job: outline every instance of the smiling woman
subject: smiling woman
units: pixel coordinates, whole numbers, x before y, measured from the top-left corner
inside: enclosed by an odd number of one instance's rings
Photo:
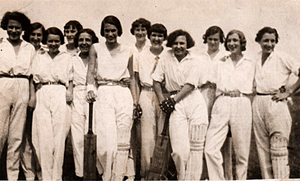
[[[30,66],[35,53],[33,46],[26,42],[20,39],[22,32],[28,28],[30,24],[30,20],[23,13],[17,12],[6,12],[1,22],[1,27],[3,30],[7,30],[8,38],[0,42],[0,55],[1,59],[0,74],[0,99],[2,100],[0,103],[0,154],[7,139],[8,139],[7,162],[7,180],[18,180],[21,151],[21,143],[23,139],[23,135],[26,117],[27,106],[34,107],[35,101],[34,94],[30,94],[34,91],[32,80],[29,80],[30,72]],[[34,179],[34,171],[31,166],[25,170],[26,179]]]

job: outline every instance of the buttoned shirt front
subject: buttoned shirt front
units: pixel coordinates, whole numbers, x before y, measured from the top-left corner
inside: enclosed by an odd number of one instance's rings
[[[69,82],[69,81],[73,80],[73,73],[71,57],[68,53],[64,52],[61,52],[54,57],[54,59],[52,59],[48,53],[49,52],[46,52],[42,54],[38,54],[34,59],[32,65],[32,73],[34,82],[37,83],[59,82],[64,83],[68,88]]]
[[[199,63],[198,57],[195,56],[190,53],[179,62],[172,51],[173,50],[169,50],[163,52],[160,59],[154,72],[151,76],[152,79],[156,81],[161,82],[164,80],[166,81],[166,88],[169,92],[174,91],[180,90],[184,85],[185,84],[189,84],[193,85],[197,87],[199,80],[204,72],[199,65],[198,61]]]
[[[262,58],[262,52],[259,53],[256,59],[256,70],[255,77],[256,87],[256,91],[260,93],[273,93],[277,91],[280,87],[285,86],[288,81],[290,75],[293,73],[298,76],[299,63],[288,55],[275,51],[273,51],[269,56],[263,65],[262,64],[261,56]]]
[[[36,53],[34,47],[29,43],[22,40],[18,54],[16,55],[14,48],[10,42],[6,39],[2,39],[4,40],[0,43],[0,74],[13,75],[24,75],[29,76],[30,74],[30,67],[33,59]]]
[[[153,80],[151,77],[151,75],[154,71],[160,58],[152,53],[150,50],[150,47],[147,48],[140,52],[137,59],[134,59],[133,64],[133,68],[134,72],[138,72],[141,85],[143,86],[152,87],[153,85]]]
[[[234,90],[238,90],[242,93],[247,94],[251,94],[253,89],[254,76],[255,72],[255,62],[249,59],[244,57],[239,60],[236,65],[234,65],[232,60],[230,57],[226,57],[225,61],[220,60],[217,64],[217,83],[216,81],[217,89],[217,95],[223,92],[233,91]]]

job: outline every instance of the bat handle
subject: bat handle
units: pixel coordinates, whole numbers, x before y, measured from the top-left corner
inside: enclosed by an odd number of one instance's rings
[[[93,102],[90,102],[89,105],[89,125],[88,134],[93,134],[92,126],[93,122],[92,124],[93,120]]]

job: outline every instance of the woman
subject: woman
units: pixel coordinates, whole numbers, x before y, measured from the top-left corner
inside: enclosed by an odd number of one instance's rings
[[[30,73],[30,66],[35,53],[34,47],[20,38],[23,31],[27,30],[30,25],[30,20],[23,13],[17,12],[6,12],[1,21],[1,28],[7,31],[8,38],[3,40],[0,44],[0,93],[0,138],[0,153],[2,152],[4,144],[7,140],[8,144],[7,155],[7,180],[18,180],[21,151],[21,145],[26,119],[26,115],[27,107],[34,107],[35,99],[31,92],[35,90],[31,79],[29,81]],[[32,169],[29,168],[25,174],[26,179],[33,180],[35,175]]]
[[[27,31],[26,30],[23,36],[23,39],[28,42],[32,44],[37,52],[42,48],[42,42],[44,33],[45,35],[45,30],[44,26],[40,23],[38,22],[34,22],[36,23],[32,23]]]
[[[98,160],[97,164],[98,172],[104,176],[102,176],[103,180],[122,180],[126,171],[129,150],[130,148],[130,138],[131,128],[133,123],[132,118],[133,103],[132,96],[128,87],[133,76],[131,50],[118,42],[117,37],[122,35],[122,29],[120,21],[114,16],[106,16],[101,23],[101,35],[106,39],[105,43],[101,43],[93,45],[90,51],[90,58],[87,79],[88,100],[91,101],[96,98],[95,108],[96,130],[97,136],[102,139],[97,139],[97,154]],[[94,90],[94,86],[95,80],[98,85],[98,90]]]
[[[194,46],[194,41],[188,32],[181,30],[176,30],[170,34],[167,40],[167,47],[171,47],[173,49],[167,51],[162,54],[155,70],[151,77],[153,80],[153,86],[159,102],[163,111],[170,115],[170,123],[169,128],[172,151],[172,157],[176,166],[178,180],[200,180],[202,169],[203,149],[208,121],[206,104],[201,93],[196,89],[198,85],[199,79],[203,78],[203,74],[205,71],[199,65],[198,58],[192,55],[187,49],[188,49]],[[165,86],[171,95],[166,100],[162,92],[162,83],[165,79],[166,84]]]
[[[133,125],[131,136],[131,149],[129,155],[128,163],[127,168],[127,172],[126,176],[129,178],[126,180],[134,180],[134,178],[139,179],[140,179],[140,172],[141,168],[140,164],[141,152],[141,133],[140,122],[136,121],[135,121]],[[132,35],[134,35],[136,39],[136,43],[132,49],[133,53],[133,59],[135,62],[140,52],[145,49],[145,47],[149,48],[149,45],[147,45],[147,34],[151,25],[151,23],[147,20],[143,18],[139,18],[132,23],[130,31]],[[140,117],[139,113],[142,113],[138,104],[134,104],[135,108],[134,120],[136,120],[135,116],[136,117],[140,118]],[[138,92],[140,87],[136,87],[136,91]],[[134,80],[131,86],[135,86]],[[136,174],[136,178],[135,175],[135,168],[137,173]],[[138,75],[134,75],[135,78]]]
[[[217,79],[216,83],[217,89],[217,98],[213,106],[211,119],[207,134],[205,149],[205,154],[207,163],[209,178],[211,180],[225,180],[222,165],[222,155],[220,150],[223,145],[228,133],[230,127],[234,149],[236,157],[236,180],[247,180],[247,175],[248,161],[250,149],[251,127],[252,123],[251,102],[248,96],[253,93],[252,92],[255,68],[254,62],[247,58],[245,58],[242,52],[246,50],[246,40],[244,34],[238,30],[232,30],[227,35],[225,41],[225,47],[227,51],[230,51],[230,55],[217,63]]]
[[[278,42],[279,36],[275,28],[265,27],[257,32],[255,40],[262,47],[256,59],[256,70],[255,74],[256,90],[257,94],[254,98],[253,103],[253,126],[261,172],[262,178],[265,179],[289,179],[288,151],[287,147],[291,130],[292,121],[286,99],[294,90],[291,88],[286,86],[288,82],[289,78],[292,73],[298,75],[299,64],[289,56],[274,50],[275,46]],[[282,98],[281,94],[285,94]]]
[[[77,53],[78,53],[78,48],[76,47],[75,46],[74,38],[77,32],[78,32],[83,28],[79,21],[73,20],[71,20],[65,24],[64,29],[64,35],[66,38],[68,43],[63,46],[61,46],[61,51],[65,51],[69,53],[71,54],[69,55],[73,55]]]
[[[33,79],[36,85],[36,107],[33,116],[32,134],[33,142],[41,168],[42,178],[44,180],[62,180],[62,170],[64,154],[65,140],[70,127],[70,121],[66,118],[67,108],[66,101],[69,105],[72,101],[73,80],[71,56],[65,52],[60,52],[59,49],[60,45],[64,43],[64,38],[62,33],[57,27],[52,27],[47,29],[43,40],[43,44],[47,44],[49,51],[43,54],[38,54],[35,58],[32,65],[32,71]]]
[[[81,29],[75,36],[74,40],[76,49],[78,46],[80,52],[72,56],[73,72],[74,76],[73,83],[74,88],[73,89],[73,103],[71,106],[72,110],[71,133],[73,152],[75,167],[75,172],[76,176],[80,178],[83,177],[84,159],[84,135],[87,131],[86,126],[87,128],[87,122],[88,114],[86,98],[87,94],[86,89],[86,78],[88,66],[89,58],[89,51],[92,44],[98,42],[98,39],[93,30],[89,29]]]
[[[167,37],[167,30],[164,25],[160,24],[155,24],[151,26],[148,32],[148,37],[150,40],[151,46],[144,49],[139,55],[137,59],[134,59],[133,65],[133,69],[135,73],[135,90],[137,90],[134,97],[134,105],[140,105],[142,111],[144,112],[141,116],[141,178],[146,178],[148,172],[150,167],[150,161],[153,154],[155,144],[155,140],[157,136],[161,134],[163,127],[163,120],[161,111],[159,107],[159,103],[155,93],[153,89],[153,80],[151,79],[151,75],[154,71],[160,58],[160,56],[164,49],[162,45],[164,41]],[[141,91],[138,89],[141,85]]]
[[[38,165],[38,161],[32,150],[33,150],[32,142],[31,129],[32,131],[32,115],[33,109],[29,109],[28,111],[27,109],[27,117],[31,116],[31,117],[26,119],[29,121],[28,119],[31,119],[31,121],[27,123],[25,128],[24,135],[23,145],[24,147],[22,159],[21,164],[25,174],[29,173],[31,172],[27,170],[31,170],[34,173],[38,175],[38,178],[40,178],[40,166]],[[41,45],[43,38],[45,34],[45,29],[44,27],[41,23],[37,22],[36,23],[32,23],[29,27],[25,32],[23,36],[23,39],[33,45],[37,54],[42,53],[46,50],[43,49]],[[33,177],[34,179],[34,174]]]
[[[217,64],[224,56],[229,54],[221,49],[220,50],[220,46],[224,41],[225,37],[223,31],[220,27],[216,26],[212,26],[208,28],[203,36],[203,43],[207,45],[207,51],[201,55],[204,61],[205,59],[207,63],[203,63],[203,66],[207,66],[207,76],[213,81],[206,84],[199,88],[207,104],[209,121],[211,118],[211,114],[212,108],[216,98],[216,85],[215,87],[216,79],[216,70]],[[231,134],[229,133],[227,137],[223,146],[222,153],[224,160],[224,171],[226,180],[233,180],[232,169],[232,145]]]

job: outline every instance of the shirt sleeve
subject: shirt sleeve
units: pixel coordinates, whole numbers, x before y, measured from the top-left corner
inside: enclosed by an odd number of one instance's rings
[[[199,61],[194,61],[192,64],[191,69],[187,78],[185,82],[185,84],[190,84],[194,86],[195,86],[196,89],[199,85],[200,87],[199,82],[203,82],[205,78],[203,75],[203,71],[201,71],[202,67]]]
[[[295,59],[291,57],[286,55],[283,60],[283,62],[288,70],[292,73],[297,76],[299,75],[300,62],[295,60]]]
[[[163,59],[160,59],[158,62],[156,67],[154,71],[151,75],[151,77],[154,81],[161,82],[165,79],[165,75],[163,65]]]

